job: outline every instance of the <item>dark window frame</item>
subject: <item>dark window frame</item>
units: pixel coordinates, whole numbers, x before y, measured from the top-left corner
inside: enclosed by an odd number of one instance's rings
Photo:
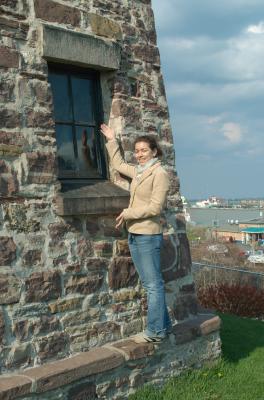
[[[67,76],[68,88],[71,108],[73,111],[73,98],[72,87],[70,81],[71,77],[77,77],[92,80],[93,82],[93,94],[95,99],[94,108],[94,123],[88,123],[84,121],[76,121],[74,118],[74,113],[71,121],[56,120],[54,113],[54,117],[55,125],[66,125],[71,126],[72,130],[73,149],[75,158],[78,158],[76,127],[85,127],[93,128],[95,133],[96,148],[99,154],[102,172],[101,177],[96,176],[92,177],[90,176],[86,178],[79,176],[74,177],[58,176],[59,180],[66,185],[71,184],[80,186],[99,181],[103,181],[108,179],[108,173],[106,165],[106,155],[103,136],[102,136],[99,131],[100,124],[103,119],[102,97],[100,81],[100,72],[95,70],[81,67],[64,64],[52,63],[48,62],[48,73],[59,73]]]

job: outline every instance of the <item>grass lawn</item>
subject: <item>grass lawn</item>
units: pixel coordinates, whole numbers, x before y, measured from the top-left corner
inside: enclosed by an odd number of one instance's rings
[[[192,371],[181,376],[170,380],[161,390],[151,387],[145,387],[129,397],[129,400],[264,400],[264,322],[228,315],[219,314],[222,320],[221,334],[222,344],[222,358],[216,366],[210,369],[204,369]]]

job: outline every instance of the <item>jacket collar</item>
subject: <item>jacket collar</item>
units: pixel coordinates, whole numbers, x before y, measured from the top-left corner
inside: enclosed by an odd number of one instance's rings
[[[137,184],[135,185],[138,185],[144,181],[148,176],[152,174],[153,170],[154,170],[162,164],[159,162],[156,163],[144,171],[141,176],[137,181]]]

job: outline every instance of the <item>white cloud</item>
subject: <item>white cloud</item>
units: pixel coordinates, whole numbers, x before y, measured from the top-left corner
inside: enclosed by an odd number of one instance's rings
[[[208,117],[206,122],[210,125],[213,125],[218,123],[223,120],[223,119],[225,116],[223,113],[222,115],[210,116]]]
[[[232,122],[229,122],[224,124],[221,130],[222,131],[224,136],[228,141],[231,144],[236,144],[241,142],[242,138],[242,134],[240,125]]]
[[[260,23],[256,25],[251,25],[247,27],[249,28],[247,28],[246,32],[256,34],[263,34],[264,32],[264,22],[261,21]]]

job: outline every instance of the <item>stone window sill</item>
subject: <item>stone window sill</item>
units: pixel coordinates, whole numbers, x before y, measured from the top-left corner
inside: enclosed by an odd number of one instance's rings
[[[129,192],[108,181],[89,183],[81,186],[74,183],[62,184],[62,190],[57,194],[55,202],[56,206],[56,211],[58,215],[63,216],[105,214],[113,214],[118,213],[128,206],[129,200]]]

